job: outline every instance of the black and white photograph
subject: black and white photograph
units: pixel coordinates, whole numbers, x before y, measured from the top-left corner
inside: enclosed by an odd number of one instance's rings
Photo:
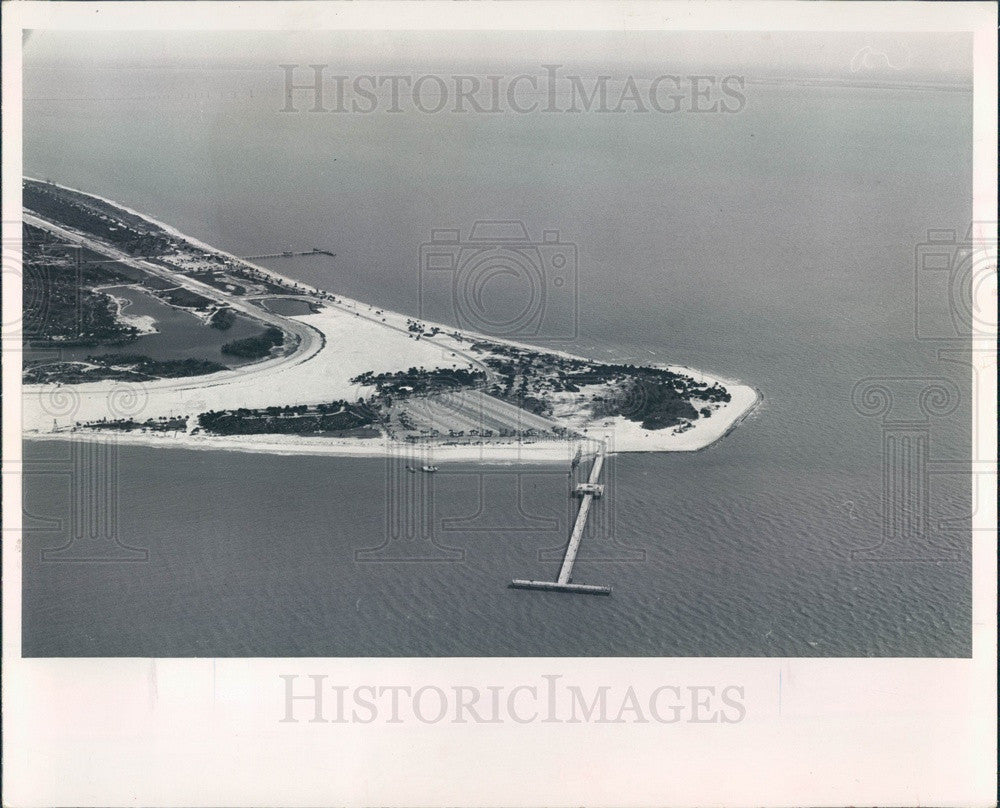
[[[21,719],[45,700],[46,672],[67,678],[45,710],[89,700],[68,681],[118,672],[132,701],[151,711],[145,744],[165,727],[162,701],[185,700],[156,660],[190,671],[213,705],[243,703],[234,679],[268,666],[247,721],[275,745],[309,724],[330,743],[356,743],[349,788],[280,793],[174,783],[164,770],[146,782],[105,771],[76,793],[20,775],[12,804],[993,805],[996,700],[982,661],[995,655],[996,318],[996,6],[986,3],[770,3],[731,9],[690,4],[513,3],[4,3],[4,115],[4,660],[16,658]],[[850,682],[848,661],[882,671],[866,699],[917,686],[898,666],[924,662],[973,698],[936,738],[916,738],[943,706],[886,707],[905,743],[865,736],[848,756],[882,755],[881,767],[928,769],[899,791],[826,762],[846,796],[806,778],[804,756],[783,800],[710,782],[672,791],[666,774],[617,762],[614,777],[650,778],[632,789],[597,786],[601,763],[546,748],[547,724],[583,724],[593,744],[629,748],[624,728],[663,734],[680,722],[704,744],[747,744],[747,724],[768,735],[807,717],[802,679],[830,663]],[[415,747],[451,726],[447,742],[490,756],[488,734],[462,741],[463,724],[512,724],[542,750],[521,758],[527,782],[473,792],[468,771],[435,794],[394,772],[372,786],[380,741],[347,740],[367,724]],[[56,741],[50,766],[70,765],[71,732]],[[538,777],[563,786],[564,803],[527,787]],[[398,670],[424,671],[423,685],[394,689]],[[617,678],[572,678],[600,663]],[[861,5],[890,15],[864,27]],[[633,664],[659,686],[627,679]],[[518,669],[505,685],[482,674]],[[681,674],[667,660],[715,672]],[[5,769],[20,759],[5,742]]]

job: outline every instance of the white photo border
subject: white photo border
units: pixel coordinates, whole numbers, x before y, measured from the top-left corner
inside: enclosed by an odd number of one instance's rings
[[[984,806],[996,804],[996,514],[981,508],[973,534],[973,655],[971,659],[776,659],[478,658],[376,659],[21,659],[21,610],[20,355],[6,351],[3,357],[3,650],[4,806],[212,805],[552,805],[893,805]],[[265,2],[5,2],[3,6],[3,236],[17,236],[21,206],[21,41],[23,29],[164,30],[388,29],[405,30],[740,30],[972,31],[974,44],[974,219],[996,221],[997,8],[992,3],[790,2],[692,3],[545,2]],[[560,673],[585,688],[625,680],[638,687],[733,682],[745,688],[746,718],[736,724],[518,724],[485,725],[283,722],[283,675],[326,676],[333,683],[518,685]],[[996,457],[996,355],[979,376],[976,457]],[[4,323],[21,312],[21,289],[3,279]]]

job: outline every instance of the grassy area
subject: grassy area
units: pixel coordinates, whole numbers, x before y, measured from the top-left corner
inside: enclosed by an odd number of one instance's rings
[[[149,381],[161,378],[176,378],[209,374],[228,369],[225,365],[207,360],[192,359],[172,360],[155,360],[143,355],[119,354],[111,354],[100,356],[88,357],[87,362],[55,362],[40,360],[26,365],[22,379],[26,384],[55,382],[70,384],[107,380],[136,381]]]
[[[235,283],[225,275],[220,276],[212,272],[200,272],[198,273],[189,273],[192,277],[196,277],[199,281],[229,294],[238,295],[243,295],[247,294],[247,290],[245,286]]]
[[[222,435],[277,434],[334,434],[339,435],[376,424],[379,420],[378,414],[365,404],[336,401],[314,407],[301,406],[271,407],[263,409],[242,409],[218,412],[214,411],[203,413],[198,418],[199,428],[210,434]]]
[[[136,329],[117,321],[115,303],[108,295],[94,290],[95,286],[132,282],[118,264],[108,264],[94,260],[94,253],[77,250],[54,239],[46,232],[26,225],[23,230],[23,333],[26,341],[32,344],[54,342],[64,345],[95,345],[102,342],[124,343],[137,337]]]
[[[112,420],[104,419],[98,421],[81,424],[82,428],[123,431],[146,430],[156,432],[177,432],[186,431],[187,425],[187,419],[182,417],[162,417],[157,419],[149,419],[141,422],[133,419],[116,419]]]
[[[92,198],[45,183],[25,181],[23,185],[23,205],[43,218],[96,237],[114,245],[132,255],[158,255],[170,250],[174,242],[163,230],[152,225],[139,217],[131,215]]]
[[[210,326],[218,330],[224,331],[230,329],[236,320],[236,314],[230,307],[220,307],[209,319]]]
[[[480,386],[485,380],[485,373],[479,370],[471,371],[464,368],[439,368],[431,370],[411,367],[409,370],[392,373],[375,374],[370,371],[351,379],[352,383],[376,387],[380,399],[387,405],[391,405],[392,397],[400,397],[437,392],[455,391]]]
[[[214,305],[213,301],[203,296],[182,287],[176,287],[161,292],[157,295],[170,304],[180,307],[201,310],[205,310]]]
[[[223,345],[221,349],[222,353],[243,358],[262,358],[269,355],[272,348],[282,345],[284,338],[284,334],[279,328],[269,327],[260,335],[232,341]]]

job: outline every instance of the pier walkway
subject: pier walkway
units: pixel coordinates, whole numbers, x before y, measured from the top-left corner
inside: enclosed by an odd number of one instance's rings
[[[275,253],[247,256],[239,256],[243,260],[256,260],[286,258],[294,257],[315,256],[321,255],[331,257],[336,257],[336,254],[331,251],[314,247],[307,251],[284,251]]]
[[[572,572],[582,540],[591,506],[594,500],[604,494],[604,486],[599,482],[604,460],[605,448],[603,444],[593,462],[588,481],[576,486],[573,493],[581,497],[581,502],[558,577],[556,581],[542,581],[515,579],[510,584],[511,588],[607,595],[611,595],[611,587],[605,586],[572,583]]]

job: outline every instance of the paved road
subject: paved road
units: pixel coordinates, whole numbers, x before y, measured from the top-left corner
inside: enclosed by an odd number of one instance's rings
[[[363,306],[374,309],[378,307],[354,301],[347,303],[336,302],[324,296],[321,301],[324,305],[328,305],[386,328],[403,334],[410,338],[413,334],[408,329],[388,323],[379,315],[365,313],[361,308]],[[494,382],[497,377],[496,372],[476,356],[455,346],[450,342],[446,344],[439,341],[432,337],[422,336],[421,339],[446,351],[461,357],[485,373],[487,384]],[[263,300],[280,297],[306,300],[310,302],[317,302],[317,296],[313,294],[292,294],[286,295],[263,294],[247,296],[240,299],[248,301]],[[399,313],[391,312],[397,316],[406,316]]]
[[[311,326],[264,310],[257,306],[180,273],[140,258],[135,258],[114,247],[25,212],[23,218],[27,224],[43,229],[68,242],[82,246],[94,252],[174,283],[222,305],[226,305],[247,315],[254,319],[280,328],[298,337],[298,344],[291,354],[268,359],[225,373],[213,374],[212,381],[205,377],[186,377],[178,379],[167,379],[143,383],[151,391],[200,389],[228,383],[237,378],[241,380],[271,374],[276,368],[303,363],[313,357],[324,345],[323,334]]]
[[[187,377],[142,383],[148,392],[185,391],[204,389],[260,377],[262,382],[277,369],[306,362],[324,348],[324,338],[321,332],[310,325],[273,313],[253,303],[255,301],[281,297],[316,302],[319,297],[324,304],[410,337],[412,333],[407,328],[384,321],[382,315],[364,311],[369,304],[333,301],[324,292],[281,295],[273,293],[238,297],[159,264],[130,255],[108,244],[25,212],[23,218],[26,223],[47,231],[72,244],[77,244],[105,257],[161,278],[211,300],[239,311],[254,319],[280,328],[298,337],[298,344],[292,353],[250,364],[228,372],[220,372],[209,377]],[[478,391],[465,391],[460,405],[456,400],[449,409],[457,409],[478,422],[473,428],[481,428],[484,416],[518,431],[528,426],[544,431],[552,430],[556,423]],[[423,335],[422,340],[466,361],[484,372],[488,384],[496,381],[497,373],[477,356],[456,346],[453,338],[444,335],[445,342]],[[29,395],[36,391],[25,389]],[[396,317],[406,316],[392,313]]]

